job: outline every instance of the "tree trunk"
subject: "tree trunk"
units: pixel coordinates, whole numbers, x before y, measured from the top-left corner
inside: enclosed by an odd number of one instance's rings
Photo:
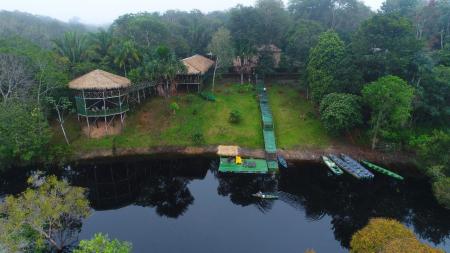
[[[241,85],[243,85],[244,81],[244,74],[245,73],[241,72]]]
[[[381,119],[382,115],[382,112],[379,112],[378,117],[377,115],[377,120],[375,124],[374,130],[374,134],[372,140],[372,144],[371,146],[372,150],[375,150],[378,139],[378,133]]]
[[[216,73],[218,65],[219,59],[217,56],[215,66],[213,74],[212,88],[212,92],[214,93],[215,83]]]

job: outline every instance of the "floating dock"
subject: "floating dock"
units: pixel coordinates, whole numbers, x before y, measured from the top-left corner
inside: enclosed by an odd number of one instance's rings
[[[242,163],[237,165],[235,157],[231,157],[227,158],[222,157],[220,159],[219,172],[226,173],[241,173],[246,174],[244,173],[253,174],[265,174],[269,172],[268,164],[267,164],[266,160],[262,159],[243,159]]]

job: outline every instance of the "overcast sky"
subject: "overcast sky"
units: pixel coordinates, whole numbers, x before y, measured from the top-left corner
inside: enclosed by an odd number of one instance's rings
[[[75,17],[79,18],[79,22],[93,24],[105,24],[110,23],[119,16],[126,13],[131,13],[147,11],[152,12],[156,11],[161,12],[171,9],[186,10],[198,9],[204,12],[208,12],[216,10],[224,10],[232,7],[238,4],[249,5],[253,5],[256,0],[0,0],[0,9],[12,11],[17,10],[34,14],[49,16],[64,21],[68,21]],[[379,8],[383,0],[362,0],[375,11]],[[286,4],[288,0],[283,0]]]

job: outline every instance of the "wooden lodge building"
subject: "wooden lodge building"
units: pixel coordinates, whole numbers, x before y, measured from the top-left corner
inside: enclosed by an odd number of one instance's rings
[[[186,73],[184,74],[177,75],[176,81],[177,85],[177,89],[179,90],[183,89],[187,91],[193,90],[199,92],[200,92],[202,86],[204,81],[208,76],[215,63],[214,61],[208,58],[201,55],[196,54],[196,55],[183,59],[182,62],[186,68]]]

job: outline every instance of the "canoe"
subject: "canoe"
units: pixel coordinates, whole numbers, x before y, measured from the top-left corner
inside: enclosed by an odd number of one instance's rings
[[[358,168],[354,165],[347,162],[335,155],[329,155],[328,157],[334,162],[343,170],[358,179],[365,179],[372,178],[375,176],[374,175],[366,170],[367,169],[362,170]]]
[[[264,193],[259,192],[251,195],[254,197],[255,197],[263,199],[278,199],[278,196],[269,194],[266,194]]]
[[[364,167],[358,162],[349,156],[344,154],[341,154],[341,156],[342,160],[351,166],[364,178],[374,178],[375,176],[374,174]]]
[[[334,174],[339,176],[343,174],[344,172],[337,166],[335,162],[334,162],[329,158],[326,156],[322,156],[322,159],[327,166]]]
[[[280,166],[283,168],[287,169],[288,167],[287,161],[280,155],[277,155],[277,159]]]
[[[404,180],[404,177],[401,176],[387,169],[381,167],[377,165],[364,160],[361,161],[361,162],[371,169],[380,173],[391,177],[400,180]]]

